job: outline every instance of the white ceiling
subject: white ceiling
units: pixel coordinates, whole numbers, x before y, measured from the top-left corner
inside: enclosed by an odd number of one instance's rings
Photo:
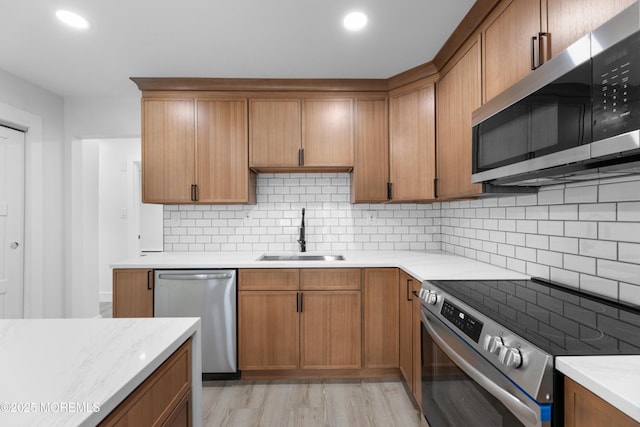
[[[473,4],[474,0],[130,0],[0,0],[0,68],[62,96],[135,96],[140,93],[129,77],[327,78],[387,78],[431,60]],[[84,33],[64,26],[53,15],[58,8],[79,12],[91,22],[91,28]],[[362,10],[369,15],[369,25],[361,33],[350,33],[342,28],[342,15],[351,10]]]

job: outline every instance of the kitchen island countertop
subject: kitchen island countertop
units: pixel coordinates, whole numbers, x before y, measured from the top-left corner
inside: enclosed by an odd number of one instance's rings
[[[398,267],[420,280],[462,280],[466,279],[489,280],[505,279],[510,280],[528,279],[529,276],[510,270],[441,251],[418,252],[414,251],[333,251],[329,252],[306,252],[307,255],[322,254],[343,255],[345,259],[341,261],[257,261],[264,252],[166,252],[150,253],[112,264],[112,268],[194,269],[205,268],[328,268],[352,267],[356,268],[377,267]],[[299,252],[269,252],[270,255],[299,255]]]
[[[98,424],[190,337],[194,337],[192,356],[192,401],[194,414],[201,414],[200,337],[200,318],[193,318],[97,319],[28,319],[0,320],[0,426],[93,426]],[[200,417],[194,417],[194,426],[200,425]]]
[[[606,401],[635,420],[640,422],[640,395],[638,391],[638,384],[640,380],[640,356],[615,355],[613,356],[570,356],[556,358],[556,368],[565,375]]]

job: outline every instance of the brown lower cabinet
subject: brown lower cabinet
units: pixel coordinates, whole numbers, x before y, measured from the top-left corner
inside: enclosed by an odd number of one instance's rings
[[[398,288],[400,305],[400,333],[399,337],[400,353],[399,363],[401,374],[406,383],[408,388],[412,393],[418,405],[421,406],[421,330],[420,324],[421,312],[419,300],[413,292],[418,292],[421,286],[421,282],[400,269],[399,278],[399,284]]]
[[[364,308],[363,312],[364,320],[363,328],[364,332],[364,368],[397,368],[399,364],[399,315],[398,284],[398,268],[365,268],[363,272],[363,298]]]
[[[140,317],[153,317],[153,297],[154,281],[152,269],[113,269],[113,318]]]
[[[120,426],[124,427],[131,426],[141,427],[150,426],[177,427],[186,427],[192,425],[191,395],[191,337],[155,371],[100,423],[100,427]]]
[[[623,427],[640,426],[640,424],[613,406],[590,391],[569,378],[565,378],[565,387],[564,396],[565,400],[564,421],[566,427],[589,427],[610,426]]]
[[[238,338],[239,368],[244,371],[310,369],[349,369],[361,367],[361,314],[360,269],[239,269],[238,324]]]

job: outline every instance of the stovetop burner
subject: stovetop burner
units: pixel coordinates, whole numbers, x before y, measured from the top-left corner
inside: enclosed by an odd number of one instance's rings
[[[586,294],[552,283],[537,279],[529,280],[463,280],[457,281],[447,280],[430,282],[533,344],[553,356],[569,355],[640,354],[640,310],[601,298]]]

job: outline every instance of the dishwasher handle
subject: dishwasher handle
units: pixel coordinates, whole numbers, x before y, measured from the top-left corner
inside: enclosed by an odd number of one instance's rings
[[[210,273],[192,274],[188,274],[162,273],[158,275],[159,279],[174,280],[223,280],[230,279],[234,276],[230,273]]]

